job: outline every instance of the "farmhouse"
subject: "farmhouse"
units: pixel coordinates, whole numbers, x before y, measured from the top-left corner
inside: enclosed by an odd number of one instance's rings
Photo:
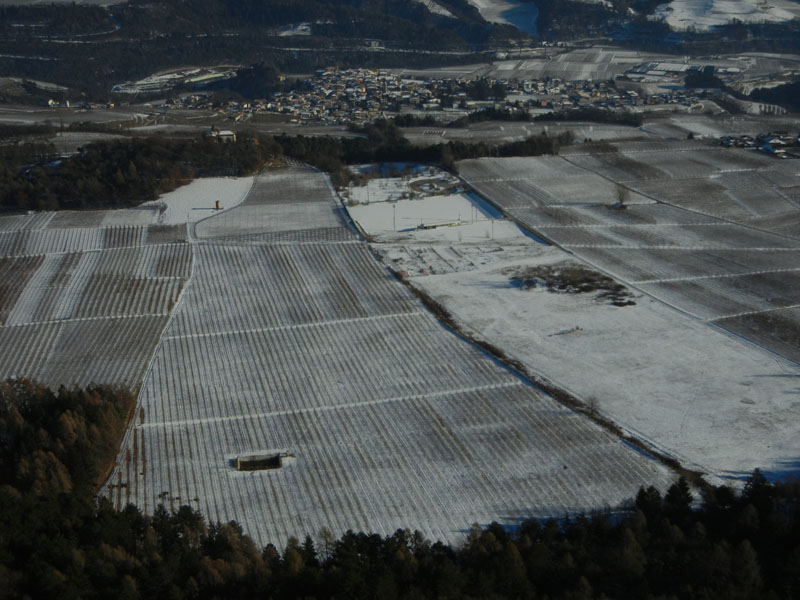
[[[226,143],[236,141],[236,134],[229,130],[219,130],[213,125],[211,129],[205,132],[204,137],[207,139],[211,139],[215,141]]]

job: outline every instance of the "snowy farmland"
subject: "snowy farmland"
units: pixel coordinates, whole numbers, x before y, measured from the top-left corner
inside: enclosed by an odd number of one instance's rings
[[[667,178],[666,166],[633,164],[662,147],[648,142],[622,160],[579,152],[560,158],[462,162],[477,187],[502,190],[511,214],[541,215],[543,237],[574,237],[573,257],[526,232],[477,195],[456,190],[458,185],[441,172],[418,172],[409,178],[369,179],[368,191],[351,189],[348,216],[338,202],[325,174],[295,166],[267,171],[254,180],[210,181],[127,212],[49,213],[0,219],[0,367],[4,375],[36,376],[53,385],[105,381],[141,386],[134,418],[105,491],[119,505],[131,501],[151,512],[159,504],[196,506],[212,520],[237,520],[258,543],[283,546],[290,536],[318,535],[324,527],[339,535],[350,529],[390,534],[398,528],[417,528],[429,538],[458,543],[473,522],[513,525],[523,518],[561,515],[620,505],[634,496],[640,484],[664,489],[675,476],[662,465],[546,395],[488,355],[442,326],[405,286],[398,282],[347,224],[351,216],[370,237],[374,252],[452,312],[466,331],[498,346],[528,369],[592,403],[603,414],[665,453],[718,476],[740,476],[757,465],[776,475],[796,453],[792,397],[796,366],[644,295],[644,286],[667,282],[682,264],[678,279],[702,280],[707,269],[728,268],[715,284],[755,270],[775,270],[770,257],[783,256],[790,271],[795,250],[789,237],[654,200],[647,177]],[[509,283],[516,274],[576,259],[580,251],[631,251],[629,279],[636,305],[618,308],[593,297],[555,295]],[[685,144],[686,159],[705,164],[722,178],[778,164],[706,155],[695,144]],[[724,261],[727,238],[766,249],[753,254],[760,262]],[[237,458],[279,457],[280,469],[237,471]],[[762,208],[753,221],[776,227],[783,210],[776,202]],[[620,196],[616,185],[606,180],[613,171],[628,188],[626,209],[609,208]],[[559,202],[559,196],[591,187],[592,198]],[[659,252],[670,252],[654,271],[648,269]]]
[[[416,528],[432,539],[459,542],[473,522],[514,524],[526,517],[555,516],[617,505],[632,497],[641,484],[665,487],[675,475],[582,416],[540,393],[495,360],[445,329],[375,258],[347,224],[324,174],[294,167],[262,174],[244,202],[229,212],[198,222],[190,244],[194,258],[192,274],[155,352],[141,390],[137,412],[106,491],[119,505],[131,501],[151,512],[160,502],[172,507],[188,502],[215,520],[237,519],[259,543],[285,544],[289,536],[316,535],[325,527],[338,536],[349,528],[388,534],[399,528]],[[237,457],[283,456],[280,469],[240,472],[235,467]],[[535,243],[514,227],[525,244]]]
[[[524,363],[529,368],[599,406],[601,413],[656,447],[711,475],[737,478],[759,466],[776,478],[797,472],[796,457],[800,454],[797,397],[800,278],[800,237],[787,223],[797,223],[797,170],[793,161],[778,161],[757,153],[683,143],[663,144],[631,142],[612,152],[594,153],[579,148],[562,157],[463,161],[458,167],[464,179],[510,215],[567,252],[551,249],[542,256],[495,261],[489,269],[411,280],[448,308],[460,323]],[[509,275],[541,263],[558,263],[577,259],[624,282],[636,296],[636,305],[618,308],[579,296],[555,296],[541,291],[523,292],[511,285]]]
[[[193,254],[188,242],[187,223],[212,213],[217,199],[227,208],[240,203],[253,184],[253,178],[200,180],[135,209],[109,211],[53,212],[0,218],[0,375],[33,377],[52,386],[105,382],[135,387],[141,383],[150,358],[191,273]]]

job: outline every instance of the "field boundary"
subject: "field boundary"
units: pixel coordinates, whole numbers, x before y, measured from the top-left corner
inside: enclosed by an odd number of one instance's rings
[[[600,415],[595,408],[580,399],[572,393],[541,376],[530,372],[520,361],[508,356],[501,348],[466,331],[443,305],[428,294],[415,286],[400,273],[390,268],[386,267],[393,276],[419,299],[447,329],[465,341],[477,347],[499,362],[529,385],[552,398],[559,403],[584,416],[591,421],[640,452],[666,466],[700,489],[707,489],[711,486],[704,478],[705,472],[688,468],[673,456],[656,448],[645,439],[627,432],[613,421]]]

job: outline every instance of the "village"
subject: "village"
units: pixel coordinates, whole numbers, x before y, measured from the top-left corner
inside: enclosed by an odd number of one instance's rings
[[[509,113],[527,111],[533,115],[552,111],[591,107],[611,111],[661,107],[690,109],[714,91],[708,90],[667,89],[648,94],[622,88],[609,80],[571,81],[548,77],[529,79],[494,78],[476,79],[427,78],[423,79],[409,78],[388,71],[363,69],[340,70],[332,67],[318,72],[291,91],[279,92],[266,99],[217,101],[210,93],[200,91],[166,100],[160,107],[178,109],[214,110],[239,123],[260,114],[280,114],[299,124],[341,125],[366,122],[382,116],[411,114],[420,117],[428,117],[444,123],[484,108],[491,108]]]

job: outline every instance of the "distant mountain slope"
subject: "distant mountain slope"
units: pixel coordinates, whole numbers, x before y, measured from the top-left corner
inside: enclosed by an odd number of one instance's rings
[[[719,25],[724,25],[736,20],[743,23],[784,22],[800,17],[800,3],[790,0],[674,0],[658,7],[655,12],[656,17],[662,19],[674,29],[685,30],[692,28],[699,30],[706,30]]]
[[[12,6],[0,4],[0,75],[40,79],[77,87],[94,95],[107,92],[116,82],[139,78],[164,69],[191,64],[252,64],[269,61],[284,71],[306,71],[334,64],[357,66],[408,66],[452,63],[477,50],[500,47],[526,36],[511,25],[487,23],[476,9],[465,0],[438,0],[435,6],[413,0],[191,0],[181,2],[131,0],[127,3],[107,6],[73,4]]]
[[[537,21],[539,12],[535,2],[522,2],[518,0],[469,0],[470,4],[476,7],[486,21],[494,23],[504,23],[512,25],[524,32],[533,35],[538,35]]]

